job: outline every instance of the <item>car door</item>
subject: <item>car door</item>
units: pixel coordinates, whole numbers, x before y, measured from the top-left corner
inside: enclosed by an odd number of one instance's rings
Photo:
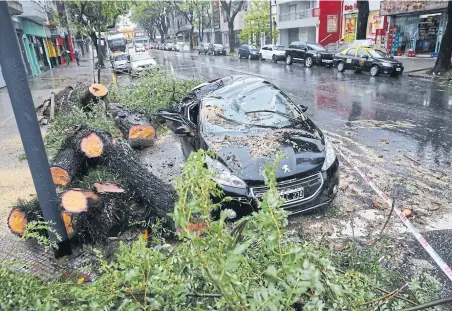
[[[272,51],[271,46],[267,45],[262,48],[263,50],[263,58],[267,59],[271,59],[271,53]]]
[[[352,48],[348,50],[345,56],[345,69],[354,69],[354,67],[356,63],[356,56],[357,50],[356,48]]]
[[[300,42],[299,45],[299,52],[298,50],[299,58],[302,60],[304,60],[306,57],[307,46],[304,42]]]
[[[368,71],[369,69],[369,63],[371,63],[367,60],[371,57],[365,49],[358,49],[357,54],[355,67],[363,71]]]

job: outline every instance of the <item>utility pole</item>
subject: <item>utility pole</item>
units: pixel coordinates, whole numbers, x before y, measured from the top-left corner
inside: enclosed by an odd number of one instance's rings
[[[270,44],[273,44],[272,31],[272,7],[271,0],[269,0],[269,4],[270,18],[270,36],[269,34],[270,38]]]
[[[8,9],[8,2],[4,1],[0,1],[0,42],[6,42],[9,44],[0,44],[0,63],[17,124],[23,145],[42,212],[45,221],[51,222],[51,226],[56,233],[60,235],[61,239],[60,241],[53,232],[47,231],[51,240],[57,243],[58,247],[55,251],[55,256],[58,258],[72,253],[70,244],[64,223],[59,210],[59,201],[50,171],[50,168],[36,115],[35,109],[24,66],[22,60],[17,37]]]

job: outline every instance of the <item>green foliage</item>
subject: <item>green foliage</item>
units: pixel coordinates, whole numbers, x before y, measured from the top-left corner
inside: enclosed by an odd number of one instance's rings
[[[246,13],[244,22],[245,28],[241,32],[239,36],[242,42],[250,42],[251,44],[260,45],[260,41],[261,33],[264,32],[266,37],[270,35],[270,14],[269,9],[268,2],[263,1],[259,0],[253,0],[251,6]],[[272,34],[274,38],[276,34],[274,31]]]
[[[93,170],[90,170],[87,175],[83,177],[83,180],[81,180],[78,186],[83,189],[91,189],[93,188],[95,183],[110,183],[121,184],[121,179],[119,175],[113,173],[109,170],[104,167],[100,167]]]
[[[143,111],[149,114],[155,113],[158,109],[171,107],[180,102],[183,97],[187,95],[192,88],[201,83],[201,81],[196,79],[180,80],[176,79],[168,73],[161,70],[159,71],[152,71],[136,80],[134,84],[122,88],[113,87],[109,95],[110,102],[116,102],[121,104],[122,106]]]
[[[70,109],[67,113],[57,115],[57,116],[49,128],[45,136],[45,142],[47,154],[50,156],[55,155],[68,135],[78,126],[84,126],[92,128],[104,130],[114,135],[119,135],[120,133],[113,120],[106,114],[104,109],[99,105],[91,105],[89,110],[80,108],[74,105]]]
[[[133,8],[131,12],[131,20],[138,24],[148,32],[148,34],[152,37],[154,29],[158,30],[161,36],[162,43],[164,40],[168,31],[168,15],[170,11],[171,6],[167,2],[161,1],[143,1],[137,3]]]
[[[176,183],[178,198],[173,217],[178,228],[179,242],[171,245],[159,237],[153,236],[151,241],[146,241],[141,237],[130,246],[121,243],[115,260],[109,263],[98,254],[98,270],[100,274],[93,283],[81,284],[75,281],[54,281],[46,284],[28,275],[13,273],[0,266],[0,308],[7,310],[23,309],[28,310],[295,310],[295,303],[304,311],[321,310],[376,310],[376,306],[380,304],[379,310],[393,310],[407,305],[404,301],[390,295],[377,295],[371,281],[352,267],[345,273],[340,273],[330,259],[331,253],[312,244],[301,241],[286,230],[288,222],[287,213],[280,207],[283,202],[276,188],[276,168],[281,157],[278,155],[274,164],[266,163],[263,176],[269,189],[260,204],[260,211],[233,223],[226,221],[232,212],[226,209],[220,213],[219,219],[213,219],[210,212],[219,207],[211,199],[223,195],[211,178],[213,173],[206,168],[205,159],[213,154],[201,150],[191,154],[184,168],[182,176]],[[430,298],[438,289],[437,282],[425,277],[413,280],[410,286],[413,291],[427,291]],[[364,270],[370,265],[357,263],[354,267]],[[434,283],[428,291],[423,287],[428,283]],[[420,300],[427,300],[422,296],[415,296]]]
[[[58,249],[58,243],[50,239],[46,236],[42,234],[43,231],[47,232],[48,231],[53,233],[59,241],[61,241],[61,237],[55,230],[51,225],[51,222],[41,221],[30,221],[27,225],[25,230],[21,237],[22,242],[27,239],[35,239],[39,245],[43,246],[47,250],[54,248],[54,249]]]

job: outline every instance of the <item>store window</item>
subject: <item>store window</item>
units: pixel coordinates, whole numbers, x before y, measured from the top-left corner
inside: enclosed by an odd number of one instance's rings
[[[418,37],[416,43],[416,53],[429,53],[434,52],[436,47],[436,43],[438,39],[438,34],[440,30],[442,14],[440,13],[435,13],[437,14],[421,15],[419,21],[419,26]]]

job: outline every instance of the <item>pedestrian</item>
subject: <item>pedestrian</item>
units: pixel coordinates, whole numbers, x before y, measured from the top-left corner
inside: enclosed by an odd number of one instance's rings
[[[78,67],[80,64],[80,52],[78,48],[77,47],[74,51],[74,53],[77,65]]]
[[[64,59],[66,63],[66,68],[69,64],[69,55],[68,51],[64,49],[62,52],[62,54],[61,54]]]

